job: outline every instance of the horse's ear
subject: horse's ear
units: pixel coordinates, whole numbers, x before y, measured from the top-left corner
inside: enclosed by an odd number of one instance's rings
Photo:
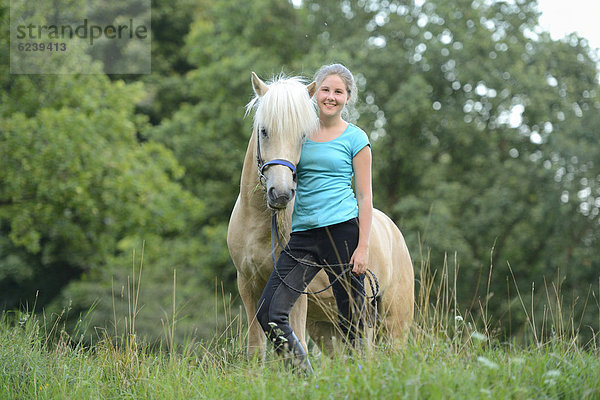
[[[264,95],[268,91],[268,87],[253,71],[252,73],[252,84],[255,92],[259,97]]]
[[[313,82],[306,86],[308,92],[310,97],[312,98],[316,91],[316,83],[314,80]]]

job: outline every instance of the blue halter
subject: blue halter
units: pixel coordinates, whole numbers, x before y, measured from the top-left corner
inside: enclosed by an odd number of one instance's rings
[[[256,152],[257,156],[257,162],[259,173],[259,177],[263,180],[265,179],[264,175],[264,171],[265,171],[267,167],[274,165],[280,165],[288,167],[292,172],[294,182],[297,182],[297,175],[296,166],[291,162],[287,160],[283,159],[275,159],[265,162],[263,160],[261,156],[260,145],[260,133],[256,131],[257,137],[257,148]]]
[[[297,180],[297,173],[295,165],[289,161],[288,161],[284,159],[273,159],[273,160],[266,162],[264,162],[260,168],[260,176],[264,178],[264,171],[268,166],[275,165],[282,165],[287,167],[292,171],[293,177],[293,181],[296,182]]]

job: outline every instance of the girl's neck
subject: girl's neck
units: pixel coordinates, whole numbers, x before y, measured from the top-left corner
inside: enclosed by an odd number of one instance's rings
[[[318,142],[327,142],[335,139],[341,135],[345,131],[349,124],[341,118],[334,119],[320,120],[321,124],[319,129],[313,137],[312,140]]]
[[[348,123],[338,116],[339,117],[333,118],[320,118],[320,129],[324,131],[329,131],[341,129],[345,129],[347,127]]]

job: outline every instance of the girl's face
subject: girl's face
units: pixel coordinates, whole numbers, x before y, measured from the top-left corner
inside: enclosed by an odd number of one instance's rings
[[[320,117],[328,117],[339,116],[347,103],[349,98],[345,83],[338,75],[329,75],[324,79],[319,88],[317,94],[317,104],[320,111]]]

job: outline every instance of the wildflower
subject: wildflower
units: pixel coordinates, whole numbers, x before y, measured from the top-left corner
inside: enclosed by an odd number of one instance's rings
[[[544,384],[548,385],[549,386],[554,386],[556,383],[557,382],[553,379],[546,379],[545,381],[544,379]]]
[[[517,364],[522,364],[524,363],[524,359],[520,357],[515,357],[511,359],[511,362]]]
[[[486,341],[488,340],[487,336],[479,332],[476,331],[472,333],[470,337],[473,339],[475,339],[481,341]]]
[[[463,321],[463,317],[459,315],[455,316],[455,321],[457,322],[461,322]]]
[[[546,377],[553,378],[559,377],[561,374],[560,370],[550,370],[544,373],[545,378]]]
[[[484,357],[480,356],[477,359],[477,361],[481,363],[484,366],[490,369],[498,369],[498,364]]]
[[[544,380],[544,383],[549,386],[552,386],[556,384],[556,380],[555,379],[559,377],[561,374],[560,370],[550,370],[545,372],[543,376],[548,378]]]

